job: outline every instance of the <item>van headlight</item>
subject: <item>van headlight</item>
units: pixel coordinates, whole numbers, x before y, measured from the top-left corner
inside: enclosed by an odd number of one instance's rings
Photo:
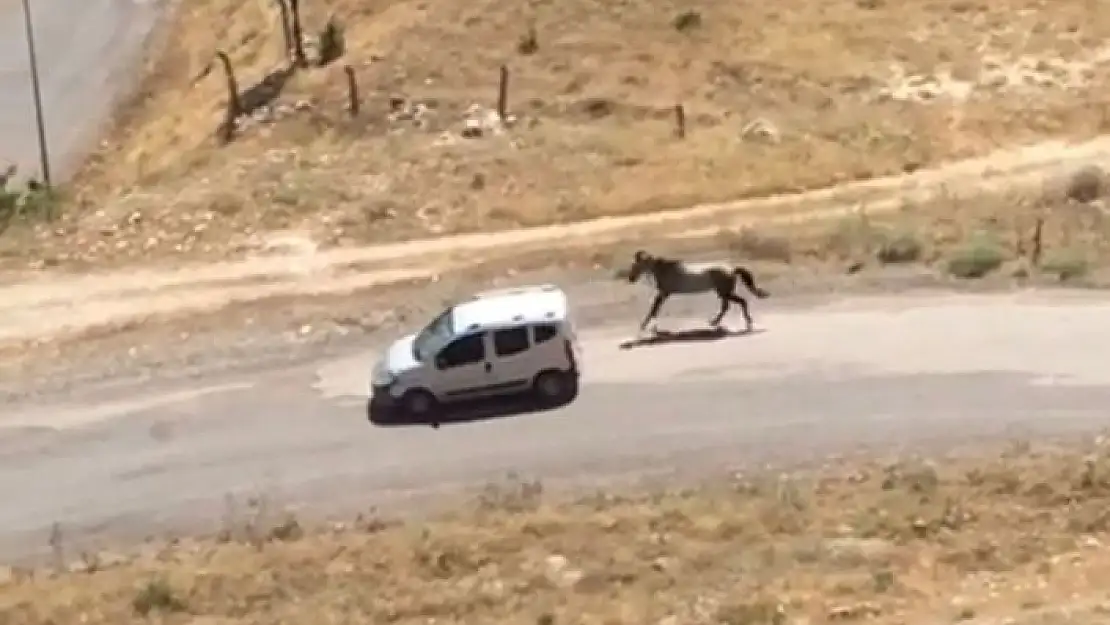
[[[378,366],[372,371],[371,378],[371,385],[379,387],[387,387],[396,382],[397,377],[384,366]]]

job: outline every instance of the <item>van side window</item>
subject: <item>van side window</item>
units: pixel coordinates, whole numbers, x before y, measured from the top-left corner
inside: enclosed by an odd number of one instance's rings
[[[550,340],[559,334],[559,330],[555,325],[545,324],[534,326],[534,340],[536,344],[543,343]]]
[[[436,358],[436,366],[440,369],[444,369],[482,362],[485,358],[484,333],[466,336],[456,339],[441,351]]]
[[[495,331],[493,336],[495,353],[499,356],[507,356],[517,354],[525,351],[530,347],[528,333],[527,329],[522,327]]]

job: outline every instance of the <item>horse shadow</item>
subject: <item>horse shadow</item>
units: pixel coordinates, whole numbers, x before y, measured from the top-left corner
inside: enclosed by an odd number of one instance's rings
[[[573,402],[578,397],[576,392],[572,397],[556,405],[542,404],[529,396],[501,397],[463,401],[439,407],[433,415],[421,418],[408,416],[393,408],[380,406],[372,400],[366,402],[367,419],[373,425],[379,427],[402,427],[427,426],[437,429],[442,425],[460,425],[513,417],[530,416],[563,408]]]
[[[628,340],[619,344],[619,348],[623,350],[675,343],[688,343],[716,341],[729,338],[750,336],[766,332],[762,329],[731,330],[723,327],[718,328],[703,328],[675,331],[659,330],[650,336]]]

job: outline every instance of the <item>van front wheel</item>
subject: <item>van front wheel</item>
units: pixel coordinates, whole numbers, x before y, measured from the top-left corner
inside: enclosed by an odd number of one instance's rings
[[[408,391],[402,396],[401,403],[402,409],[407,416],[418,418],[429,416],[436,409],[436,399],[431,393],[423,389],[414,389]]]
[[[537,375],[533,384],[533,390],[538,399],[546,405],[558,405],[570,401],[575,395],[577,391],[577,385],[573,375],[562,371],[547,370]]]

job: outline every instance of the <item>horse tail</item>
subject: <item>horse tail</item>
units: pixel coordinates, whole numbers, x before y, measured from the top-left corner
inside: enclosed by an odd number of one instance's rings
[[[768,298],[770,293],[756,285],[753,274],[747,268],[740,266],[734,267],[734,274],[739,277],[746,288],[759,298]]]

